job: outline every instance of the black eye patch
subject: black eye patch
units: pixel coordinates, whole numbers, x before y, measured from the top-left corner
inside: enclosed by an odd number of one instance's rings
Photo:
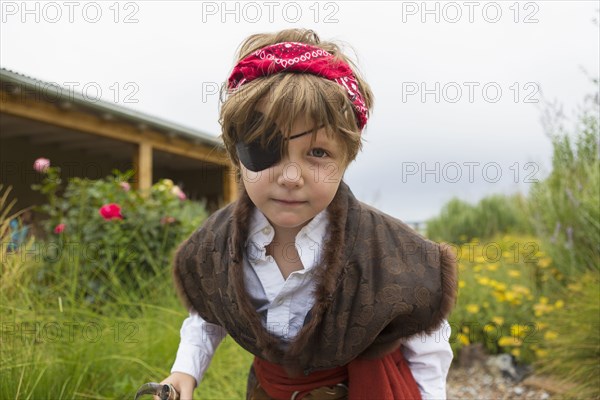
[[[245,142],[241,141],[236,144],[237,155],[241,163],[250,171],[257,172],[268,168],[278,163],[281,159],[282,135],[278,134],[272,141],[265,146],[262,145],[260,138],[250,142]],[[304,135],[313,132],[314,129],[313,129],[294,135],[290,136],[290,140]],[[255,116],[253,126],[255,126],[262,118],[262,114],[256,113],[260,116]],[[275,124],[266,131],[266,135],[270,135],[275,128]]]

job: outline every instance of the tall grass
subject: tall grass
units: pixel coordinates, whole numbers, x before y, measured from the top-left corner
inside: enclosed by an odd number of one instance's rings
[[[76,271],[86,271],[86,257],[64,253],[52,264],[56,269],[54,276],[39,280],[39,272],[45,268],[43,254],[49,250],[44,243],[32,238],[16,252],[8,252],[6,242],[1,246],[0,327],[0,399],[132,399],[138,387],[145,382],[162,380],[169,375],[179,341],[179,330],[187,312],[179,302],[172,283],[170,265],[161,265],[155,276],[135,282],[138,289],[133,291],[113,283],[126,279],[135,280],[139,277],[124,277],[121,271],[112,271],[106,275],[105,285],[113,285],[110,301],[104,302],[101,309],[85,300],[82,294],[87,289],[77,285],[73,288],[68,278]],[[205,380],[195,394],[195,398],[242,398],[245,393],[246,376],[252,358],[228,337],[217,351]],[[0,190],[0,232],[6,232],[12,203],[7,201],[8,192]]]

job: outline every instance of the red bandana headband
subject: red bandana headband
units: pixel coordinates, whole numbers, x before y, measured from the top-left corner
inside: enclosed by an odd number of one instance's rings
[[[363,129],[367,122],[367,108],[357,83],[356,78],[348,64],[340,61],[334,63],[333,56],[328,52],[318,47],[298,42],[285,42],[267,46],[254,52],[239,62],[234,68],[228,80],[228,89],[236,89],[257,78],[272,75],[284,71],[308,73],[334,81],[341,85],[346,91],[354,107],[359,128]]]

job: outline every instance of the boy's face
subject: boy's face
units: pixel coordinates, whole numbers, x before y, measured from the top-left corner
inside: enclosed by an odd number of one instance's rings
[[[276,230],[298,231],[316,215],[327,207],[334,198],[346,168],[344,148],[340,141],[328,136],[323,128],[316,130],[315,142],[311,145],[312,134],[306,134],[290,140],[287,147],[287,152],[280,161],[268,168],[257,172],[250,171],[240,163],[242,178],[246,191],[254,204],[267,218]],[[298,119],[294,124],[291,135],[309,130],[314,127],[308,120]]]

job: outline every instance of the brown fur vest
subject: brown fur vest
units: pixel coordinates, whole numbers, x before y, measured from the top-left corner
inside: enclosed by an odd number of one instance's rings
[[[457,273],[455,260],[449,248],[423,238],[404,223],[366,205],[355,198],[343,181],[328,209],[329,217],[329,235],[321,252],[321,262],[316,268],[316,303],[310,311],[301,330],[287,348],[262,325],[260,316],[254,308],[245,289],[243,266],[244,247],[253,204],[243,189],[238,200],[213,214],[176,251],[173,270],[175,285],[184,304],[206,320],[224,327],[234,340],[251,353],[269,361],[284,365],[291,374],[344,365],[358,356],[370,358],[379,357],[397,348],[402,339],[424,331],[429,332],[437,328],[449,314],[455,302]]]

